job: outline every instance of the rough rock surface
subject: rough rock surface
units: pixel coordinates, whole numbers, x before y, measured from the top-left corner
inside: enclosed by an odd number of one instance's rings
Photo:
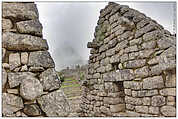
[[[53,60],[48,51],[48,47],[47,40],[43,39],[42,30],[42,25],[38,19],[39,15],[36,5],[32,2],[2,2],[2,94],[2,115],[5,117],[36,117],[59,116],[68,116],[69,112],[65,112],[69,106],[67,101],[64,95],[61,91],[57,93],[56,90],[60,89],[61,82],[55,70],[55,65]],[[45,102],[41,107],[37,100],[37,99],[44,98]],[[50,107],[50,108],[46,115],[43,109],[47,108]],[[61,107],[65,107],[66,110],[61,109]],[[49,107],[45,107],[46,104]]]
[[[4,93],[2,95],[2,111],[3,115],[7,115],[12,114],[17,111],[23,108],[24,107],[22,98],[12,94]]]
[[[120,5],[110,1],[107,6],[100,11],[100,15],[95,30],[93,41],[88,43],[87,47],[91,48],[88,65],[88,75],[83,86],[83,91],[80,116],[88,117],[103,117],[120,116],[135,117],[150,117],[175,116],[176,114],[175,108],[176,88],[176,49],[176,37],[170,33],[154,20],[144,14],[125,5]]]
[[[52,68],[48,69],[45,71],[41,73],[39,77],[40,77],[40,81],[43,87],[43,90],[51,91],[52,90],[61,88],[60,87],[60,85],[61,81],[59,80],[57,75],[55,69],[50,69]]]
[[[64,117],[68,115],[70,111],[69,105],[65,98],[65,96],[63,92],[64,91],[58,90],[53,92],[52,92],[37,99],[38,102],[42,110],[44,111],[47,116],[54,117],[60,116]]]

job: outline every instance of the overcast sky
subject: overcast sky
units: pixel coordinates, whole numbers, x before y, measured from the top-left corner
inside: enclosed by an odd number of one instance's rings
[[[49,51],[51,54],[55,62],[57,71],[62,69],[73,64],[77,64],[88,61],[89,55],[89,49],[87,49],[87,42],[91,41],[94,37],[94,30],[98,20],[100,11],[102,9],[107,5],[107,2],[36,2],[38,8],[40,20],[43,26],[43,35],[44,39],[47,39],[49,47]],[[132,8],[136,9],[144,13],[148,16],[155,20],[159,23],[164,26],[164,28],[173,33],[173,19],[175,19],[174,15],[173,2],[166,3],[156,2],[118,2],[119,4],[128,5]]]

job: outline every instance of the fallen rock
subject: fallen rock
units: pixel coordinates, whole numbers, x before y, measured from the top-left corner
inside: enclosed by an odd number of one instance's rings
[[[64,91],[58,90],[53,92],[52,92],[46,95],[42,96],[41,97],[37,99],[37,101],[39,104],[41,108],[46,114],[49,117],[65,117],[69,115],[70,109],[68,101],[67,101],[65,96],[63,92]]]
[[[23,108],[24,108],[23,102],[22,98],[14,95],[13,94],[3,93],[2,96],[2,114],[6,116],[6,115],[10,115],[19,110]]]

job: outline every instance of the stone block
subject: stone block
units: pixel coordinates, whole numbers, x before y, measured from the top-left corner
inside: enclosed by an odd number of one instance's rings
[[[139,68],[134,71],[136,77],[142,77],[140,78],[144,77],[147,77],[149,74],[149,70],[148,66],[144,66],[146,67]]]
[[[40,20],[30,20],[26,21],[21,21],[16,23],[17,29],[20,33],[25,34],[29,34],[38,36],[42,36],[42,24],[38,21]]]
[[[126,104],[126,109],[131,110],[133,111],[135,108],[135,106],[130,104]]]
[[[176,96],[176,88],[165,88],[160,90],[160,94],[164,96]]]
[[[21,63],[24,64],[28,64],[28,53],[26,52],[22,52],[21,55]]]
[[[8,76],[6,71],[3,67],[2,72],[2,89],[4,89],[6,85],[8,78],[7,80],[7,76]]]
[[[135,106],[135,108],[136,112],[143,113],[148,113],[148,106]]]
[[[6,19],[2,18],[2,29],[7,31],[8,30],[12,28],[13,26],[13,25],[10,19]]]
[[[149,107],[149,113],[152,114],[159,114],[159,107],[151,107],[153,106]]]
[[[9,32],[5,32],[4,34],[3,32],[2,39],[2,47],[7,49],[8,50],[23,51],[29,51],[44,50],[48,50],[47,40],[46,42],[46,40],[39,37],[28,35],[20,34]]]
[[[130,81],[124,81],[124,88],[126,88],[136,90],[141,90],[142,88],[142,84],[143,86],[142,82]]]
[[[137,68],[142,67],[146,64],[146,60],[144,59],[137,59],[139,60],[135,60],[129,61],[127,62],[125,67],[128,68]]]
[[[143,98],[137,98],[126,96],[125,97],[125,101],[127,104],[138,105],[142,105],[143,104],[142,99]]]
[[[151,77],[143,79],[143,89],[159,89],[164,87],[164,82],[162,76],[153,76],[155,77]]]
[[[172,106],[162,106],[160,109],[160,111],[164,116],[169,117],[175,117],[176,115],[176,108]]]
[[[10,70],[13,70],[21,65],[20,58],[20,54],[18,53],[11,53],[9,56],[9,60]]]
[[[152,102],[152,106],[162,106],[166,104],[166,100],[165,97],[161,96],[157,95],[159,96],[154,96],[153,95],[152,100],[151,104]]]
[[[123,112],[125,111],[125,104],[118,104],[116,105],[110,105],[110,110],[112,113]]]
[[[154,49],[156,46],[156,41],[150,41],[146,42],[143,42],[145,43],[141,44],[142,49]]]
[[[141,100],[143,101],[143,105],[150,105],[151,103],[151,98],[149,97],[145,97]]]

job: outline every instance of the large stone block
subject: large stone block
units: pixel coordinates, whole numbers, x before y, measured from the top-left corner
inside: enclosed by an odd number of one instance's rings
[[[165,116],[168,117],[175,117],[176,115],[176,108],[172,106],[164,106],[160,108],[161,113]]]
[[[143,83],[142,82],[132,81],[124,81],[124,88],[132,89],[137,90],[143,89],[142,88]]]
[[[124,81],[131,80],[135,78],[133,72],[133,70],[129,69],[125,69],[121,70],[117,70],[115,74],[116,75],[112,77],[115,77],[116,81]]]
[[[27,20],[29,21],[24,21],[18,22],[16,23],[17,29],[20,33],[25,34],[30,34],[38,36],[42,36],[42,24],[38,21],[40,20]]]
[[[38,102],[41,108],[46,115],[50,117],[60,117],[58,116],[63,117],[68,116],[69,112],[70,112],[70,108],[65,96],[63,92],[64,91],[58,90],[55,91],[50,93],[46,95],[44,95],[37,99]]]
[[[151,77],[143,79],[143,89],[159,89],[164,87],[164,82],[162,76],[153,76],[155,77]]]
[[[135,106],[135,108],[136,112],[143,113],[148,113],[148,106]]]
[[[47,51],[37,51],[35,52],[31,52],[29,56],[28,66],[39,67],[50,68],[54,68],[55,66],[54,62],[49,52]]]
[[[31,104],[29,105],[25,105],[24,109],[23,109],[25,114],[27,114],[29,116],[38,116],[42,114],[41,110],[37,104]]]
[[[149,69],[148,66],[146,66],[135,70],[135,73],[136,77],[147,77],[149,73]]]
[[[34,77],[26,75],[27,76],[23,78],[25,79],[22,79],[20,86],[20,94],[24,99],[28,100],[32,100],[36,99],[36,98],[41,96],[43,92],[43,87],[38,79]]]
[[[116,105],[110,105],[110,110],[112,113],[121,112],[123,111],[124,113],[125,109],[125,104],[118,104]]]
[[[18,85],[22,82],[23,78],[25,80],[28,76],[28,78],[32,78],[36,76],[36,74],[29,72],[19,72],[15,73],[11,72],[9,73],[8,74],[8,81],[10,88],[12,88],[18,86],[20,86]]]
[[[11,29],[13,26],[13,25],[10,19],[4,19],[3,17],[2,22],[2,29],[5,30]]]
[[[159,107],[151,107],[153,106],[149,107],[149,113],[152,114],[159,114]]]
[[[12,113],[16,112],[21,109],[24,108],[23,102],[22,98],[12,94],[4,93],[2,95],[2,113],[4,116],[14,114]]]
[[[2,47],[7,49],[8,50],[24,51],[29,51],[44,50],[48,50],[47,40],[46,42],[46,40],[39,37],[28,35],[12,33],[13,32],[5,32],[4,34],[3,32],[2,39]]]
[[[129,61],[127,62],[125,67],[128,68],[137,68],[142,67],[146,64],[146,60],[144,59],[140,60],[142,59],[137,59],[139,60],[135,60]]]
[[[162,106],[166,104],[166,100],[165,97],[161,96],[157,95],[159,96],[153,96],[152,99],[152,103],[151,101],[152,106]]]
[[[60,86],[61,82],[58,77],[56,72],[55,69],[50,69],[52,68],[48,69],[41,73],[39,77],[40,77],[40,81],[43,87],[43,90],[52,91],[50,90],[58,89]]]
[[[22,20],[37,19],[38,19],[39,16],[37,8],[35,4],[33,3],[26,3],[18,2],[14,3],[16,2],[12,2],[10,3],[3,3],[2,6],[2,16],[5,18],[9,18],[17,20],[17,21]]]
[[[20,58],[20,54],[18,53],[11,53],[9,56],[9,60],[10,70],[13,70],[21,65]]]
[[[137,98],[126,96],[125,97],[125,101],[127,104],[138,105],[142,105],[143,104],[142,99],[143,98]]]
[[[167,88],[160,90],[160,94],[164,96],[176,96],[176,88]]]

